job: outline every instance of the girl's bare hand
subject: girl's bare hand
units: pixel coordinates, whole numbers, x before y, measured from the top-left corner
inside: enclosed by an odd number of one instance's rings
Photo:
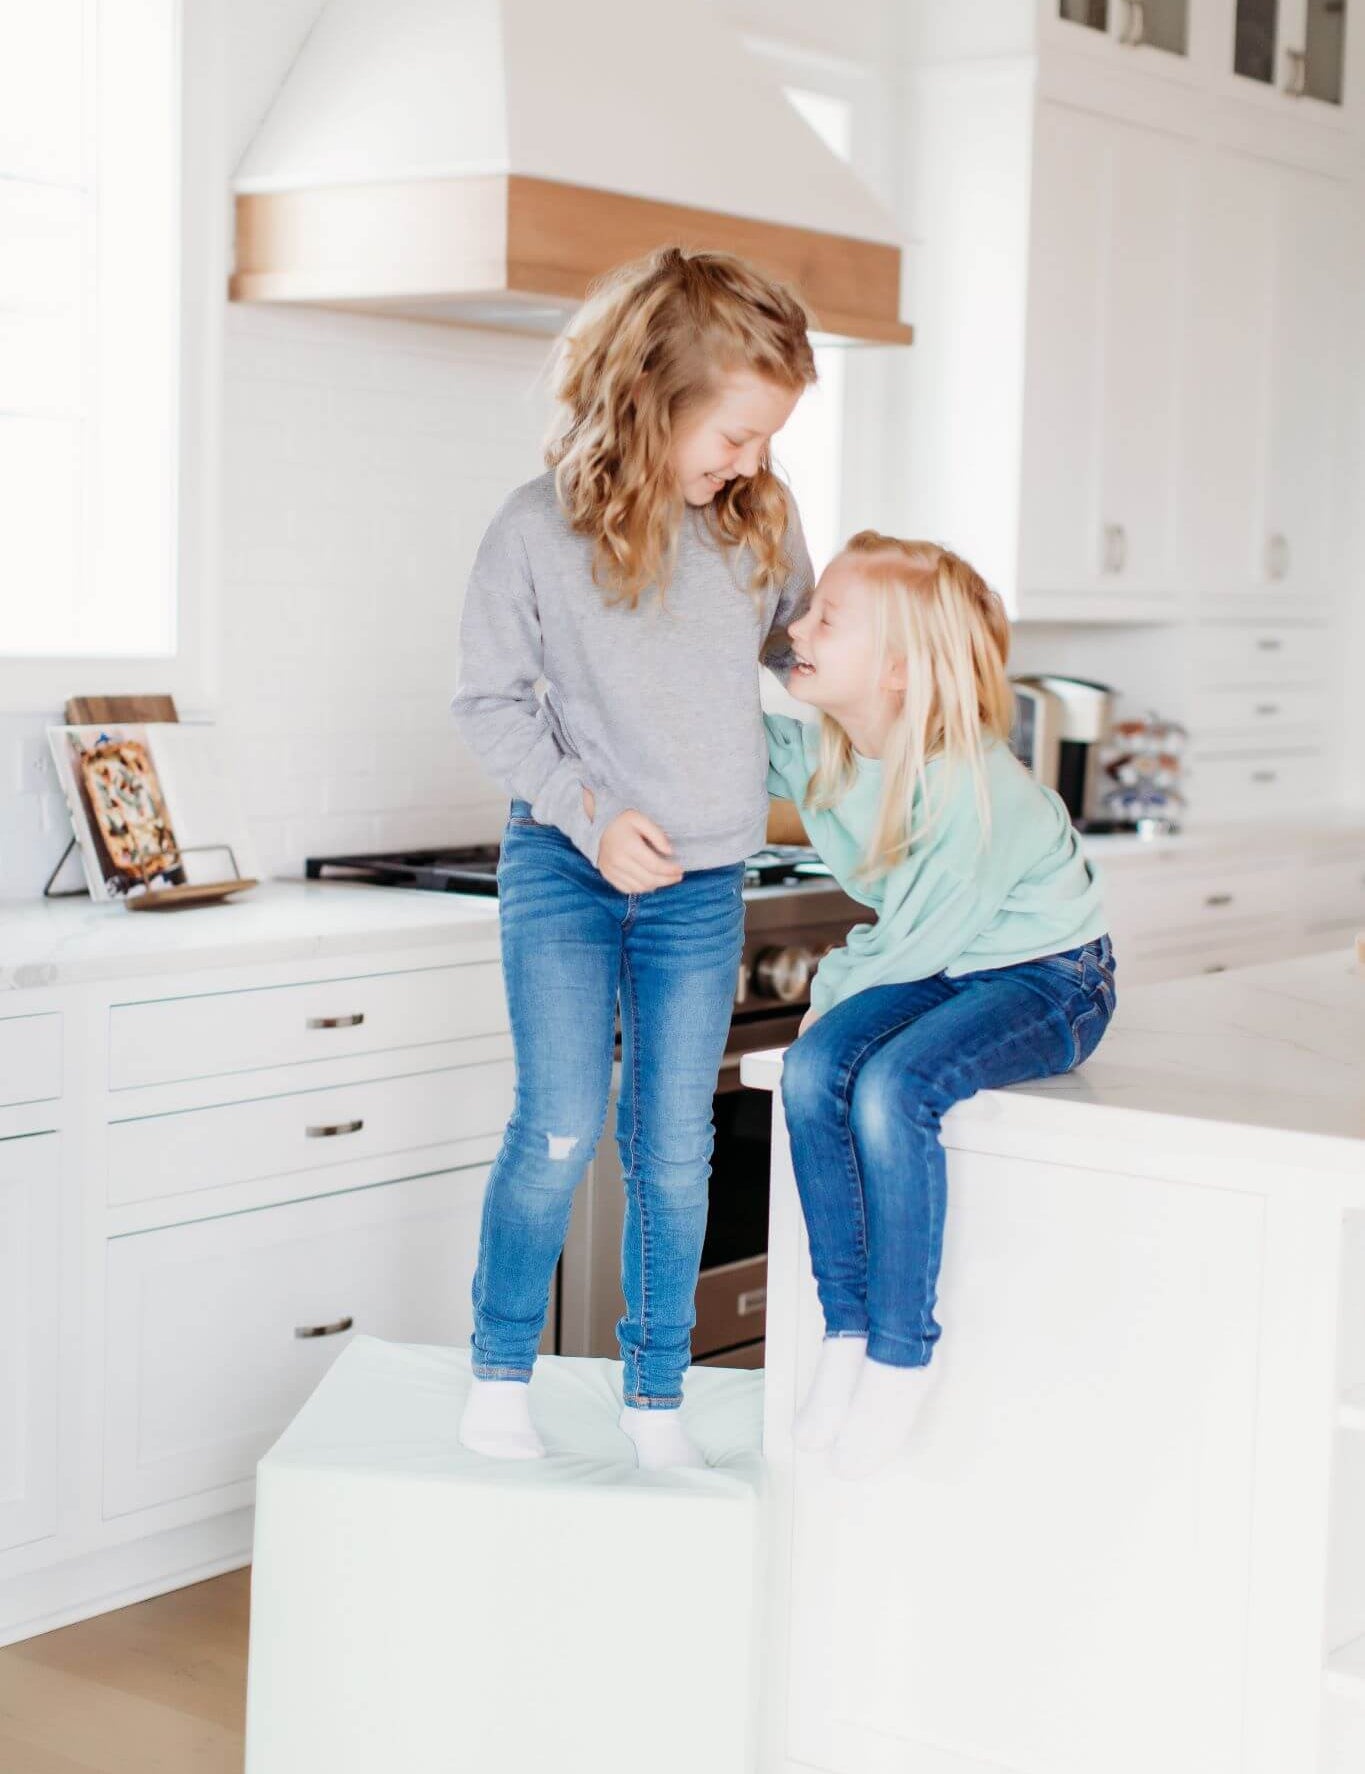
[[[637,894],[646,893],[680,881],[684,872],[672,858],[672,847],[665,833],[643,813],[629,808],[611,821],[601,839],[598,860],[599,871],[618,891]]]
[[[595,816],[595,796],[589,788],[585,787],[582,790],[582,800],[585,812],[590,822]]]

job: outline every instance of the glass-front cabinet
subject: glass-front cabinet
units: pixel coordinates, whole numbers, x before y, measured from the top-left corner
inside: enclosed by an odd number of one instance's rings
[[[1237,0],[1233,60],[1236,75],[1281,90],[1291,97],[1309,97],[1331,105],[1343,103],[1344,50],[1349,0]]]
[[[1188,55],[1190,0],[1057,0],[1059,18],[1065,22],[1110,38],[1125,47],[1145,47],[1181,57]]]

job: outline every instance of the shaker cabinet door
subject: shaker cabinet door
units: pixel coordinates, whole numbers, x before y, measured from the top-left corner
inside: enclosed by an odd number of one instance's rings
[[[56,1530],[59,1264],[59,1135],[48,1134],[0,1140],[0,1550],[51,1536]]]

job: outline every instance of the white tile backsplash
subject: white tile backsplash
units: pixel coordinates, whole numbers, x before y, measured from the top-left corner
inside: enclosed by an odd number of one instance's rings
[[[540,442],[549,414],[543,379],[546,344],[502,335],[324,314],[230,307],[226,316],[218,721],[230,746],[264,871],[298,873],[307,854],[491,838],[499,830],[504,802],[454,734],[447,707],[457,676],[457,634],[465,577],[487,518],[510,487],[540,471]],[[41,718],[0,717],[0,898],[36,894],[66,841],[69,827],[50,765]]]

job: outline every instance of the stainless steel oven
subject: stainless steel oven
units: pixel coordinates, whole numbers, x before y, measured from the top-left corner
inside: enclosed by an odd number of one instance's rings
[[[843,941],[851,924],[868,914],[825,879],[801,877],[790,883],[746,888],[746,939],[728,1042],[714,1101],[715,1134],[707,1230],[697,1294],[692,1358],[700,1364],[761,1367],[765,1329],[771,1096],[742,1087],[739,1064],[744,1053],[791,1044],[808,1003],[809,977],[826,949]],[[578,1192],[555,1291],[554,1346],[560,1354],[616,1357],[616,1324],[625,1309],[619,1285],[625,1189],[614,1136],[620,1063],[618,1058],[606,1128]]]

